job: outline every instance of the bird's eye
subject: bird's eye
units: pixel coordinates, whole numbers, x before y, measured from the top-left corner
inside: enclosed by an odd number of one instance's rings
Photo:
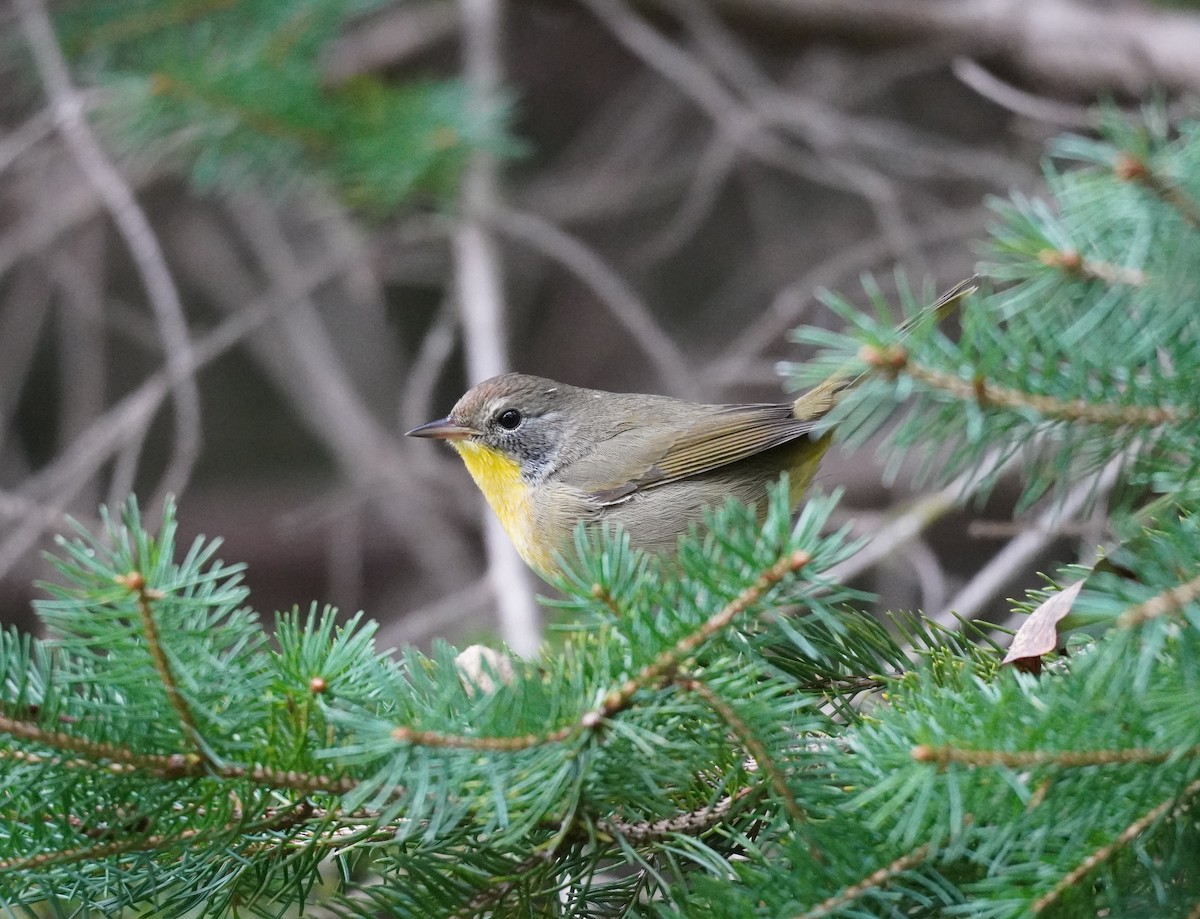
[[[504,411],[497,416],[497,423],[503,428],[511,431],[518,427],[523,419],[522,415],[518,410],[510,408]]]

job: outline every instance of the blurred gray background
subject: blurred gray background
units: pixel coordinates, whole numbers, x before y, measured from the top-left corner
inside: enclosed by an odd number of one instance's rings
[[[866,303],[859,277],[870,272],[889,291],[898,265],[916,287],[946,287],[973,273],[989,221],[988,196],[1038,195],[1046,140],[1067,131],[1090,131],[1098,100],[1131,109],[1151,95],[1185,108],[1200,76],[1200,13],[1133,3],[757,0],[682,2],[466,0],[385,4],[356,20],[323,52],[323,78],[335,84],[365,73],[390,82],[461,74],[479,94],[506,93],[520,155],[475,158],[457,200],[368,215],[311,186],[280,194],[248,178],[235,189],[198,191],[169,158],[99,147],[117,179],[89,170],[54,104],[53,90],[30,64],[28,7],[0,8],[0,531],[0,618],[29,626],[33,582],[49,572],[40,555],[71,514],[91,527],[101,505],[135,490],[153,514],[168,491],[178,496],[182,534],[224,537],[223,559],[248,562],[253,605],[262,612],[325,602],[381,620],[386,645],[448,637],[459,642],[502,631],[521,650],[530,647],[532,583],[488,533],[482,500],[449,449],[399,433],[446,412],[463,389],[493,369],[518,369],[586,386],[721,401],[784,399],[776,361],[804,358],[787,331],[800,323],[833,324],[816,293],[826,287]],[[1007,524],[1012,499],[1002,488],[983,506],[938,511],[858,575],[885,607],[943,611],[972,589],[970,614],[1000,610],[1052,560],[1092,549],[1100,536],[1087,520],[1062,519],[1036,536],[1031,551],[978,573],[1038,521]],[[849,489],[839,516],[869,534],[916,513],[907,475],[885,485],[877,456],[869,449],[827,458],[819,485]],[[162,312],[114,212],[113,187],[133,193],[178,292],[178,315]]]

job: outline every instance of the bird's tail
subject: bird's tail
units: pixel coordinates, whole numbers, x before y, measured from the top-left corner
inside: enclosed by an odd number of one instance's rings
[[[867,373],[854,373],[849,367],[835,372],[820,383],[797,398],[793,404],[793,413],[797,419],[814,421],[823,417],[837,405],[842,395],[866,378]],[[941,294],[933,304],[905,321],[897,330],[901,338],[913,328],[931,318],[936,322],[941,322],[957,308],[959,301],[979,290],[979,278],[973,275]]]

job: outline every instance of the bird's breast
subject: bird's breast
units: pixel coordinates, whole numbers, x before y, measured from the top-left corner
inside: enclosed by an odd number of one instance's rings
[[[513,459],[484,445],[468,440],[451,442],[461,456],[471,476],[505,529],[521,557],[537,571],[544,572],[551,569],[553,551],[557,546],[547,545],[547,534],[539,532],[535,516],[536,512],[533,489],[523,478],[520,465]]]

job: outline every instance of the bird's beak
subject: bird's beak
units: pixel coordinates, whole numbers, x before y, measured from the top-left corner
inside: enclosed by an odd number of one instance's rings
[[[406,432],[406,436],[441,439],[446,440],[459,440],[480,433],[458,423],[448,417],[426,423]]]

